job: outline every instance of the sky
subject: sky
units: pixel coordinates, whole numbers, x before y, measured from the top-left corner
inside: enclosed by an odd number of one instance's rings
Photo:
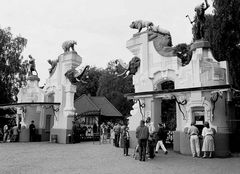
[[[192,33],[190,21],[186,17],[188,14],[192,20],[195,14],[194,9],[197,5],[201,4],[204,0],[116,0],[5,0],[1,0],[0,13],[0,28],[4,28],[11,27],[13,35],[20,35],[28,40],[27,45],[23,53],[24,58],[27,59],[30,53],[36,60],[36,66],[40,79],[40,85],[43,85],[49,76],[48,70],[50,66],[47,62],[48,59],[57,59],[58,56],[63,53],[62,43],[67,40],[76,40],[77,42],[75,49],[82,58],[82,66],[88,65],[100,68],[106,68],[108,62],[117,59],[121,59],[126,62],[129,62],[133,56],[130,51],[126,48],[126,42],[138,31],[128,27],[132,21],[141,19],[150,21],[159,26],[170,31],[172,38],[173,46],[182,43],[190,43],[192,39]],[[205,13],[212,13],[212,8],[209,8]],[[212,7],[212,0],[207,1]]]

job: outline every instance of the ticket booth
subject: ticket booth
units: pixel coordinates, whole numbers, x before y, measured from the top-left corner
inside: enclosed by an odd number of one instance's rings
[[[203,133],[202,132],[203,127],[204,127],[205,118],[204,113],[205,113],[204,111],[204,107],[193,107],[192,110],[192,121],[195,122],[196,127],[199,129],[199,134]]]

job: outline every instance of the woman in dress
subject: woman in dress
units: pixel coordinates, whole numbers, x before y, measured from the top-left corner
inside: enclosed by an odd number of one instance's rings
[[[205,122],[204,125],[204,127],[202,131],[203,141],[203,143],[202,150],[204,154],[203,153],[203,158],[208,158],[206,157],[212,158],[213,156],[213,152],[215,151],[214,140],[214,132],[212,128],[211,129],[208,122]]]

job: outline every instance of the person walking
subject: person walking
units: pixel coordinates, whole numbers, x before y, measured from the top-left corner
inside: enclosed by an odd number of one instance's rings
[[[214,141],[214,137],[215,131],[213,131],[212,127],[211,129],[208,122],[205,122],[204,125],[204,127],[202,131],[203,141],[203,143],[202,150],[204,154],[203,153],[203,158],[207,158],[207,157],[211,158],[213,157],[213,153],[215,150]]]
[[[129,134],[127,125],[126,127],[125,125],[122,129],[122,135],[123,147],[124,151],[123,151],[125,156],[129,156],[128,152],[129,144],[130,135]]]
[[[35,134],[36,128],[34,124],[34,122],[32,119],[30,126],[29,124],[30,136],[30,142],[33,142],[35,139]]]
[[[155,153],[158,153],[160,146],[161,148],[164,152],[164,154],[167,154],[168,152],[164,145],[164,143],[163,143],[165,139],[165,133],[166,135],[163,124],[159,123],[158,126],[159,128],[157,134],[157,141],[158,139],[156,146]]]
[[[8,137],[9,131],[8,125],[6,125],[8,124],[4,125],[3,130],[4,135],[3,136],[3,142],[6,142]]]
[[[199,136],[199,131],[197,127],[196,127],[194,122],[192,122],[190,128],[189,126],[188,132],[187,132],[190,137],[190,145],[192,156],[193,157],[200,157],[200,148],[199,139],[198,134]]]
[[[136,132],[136,138],[138,139],[139,149],[139,160],[141,161],[145,161],[146,155],[146,151],[147,141],[149,137],[149,130],[147,126],[145,126],[145,121],[143,120],[140,121],[140,126],[137,127]]]

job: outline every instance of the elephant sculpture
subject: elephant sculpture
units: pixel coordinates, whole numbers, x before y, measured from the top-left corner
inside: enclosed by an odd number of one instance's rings
[[[128,75],[123,78],[125,78],[131,75],[135,75],[138,69],[139,66],[140,68],[140,58],[139,58],[135,56],[130,60],[130,61],[128,65],[122,63],[122,61],[118,59],[117,58],[116,63],[120,65],[120,67],[121,65],[123,69],[125,69],[123,73],[118,75],[118,77],[120,77],[127,74],[128,71]]]
[[[64,51],[65,52],[69,52],[71,47],[72,51],[76,51],[74,49],[74,45],[77,45],[77,42],[73,40],[71,40],[63,42],[62,47]]]
[[[54,60],[50,60],[49,58],[48,62],[51,66],[50,70],[49,68],[49,73],[50,75],[53,74],[54,70],[57,65],[58,61],[59,63],[58,59]]]
[[[86,82],[82,80],[84,74],[86,74],[89,70],[90,66],[88,64],[82,71],[78,70],[76,69],[78,68],[73,68],[69,70],[65,73],[65,77],[74,85],[75,85],[79,82],[86,83]]]

